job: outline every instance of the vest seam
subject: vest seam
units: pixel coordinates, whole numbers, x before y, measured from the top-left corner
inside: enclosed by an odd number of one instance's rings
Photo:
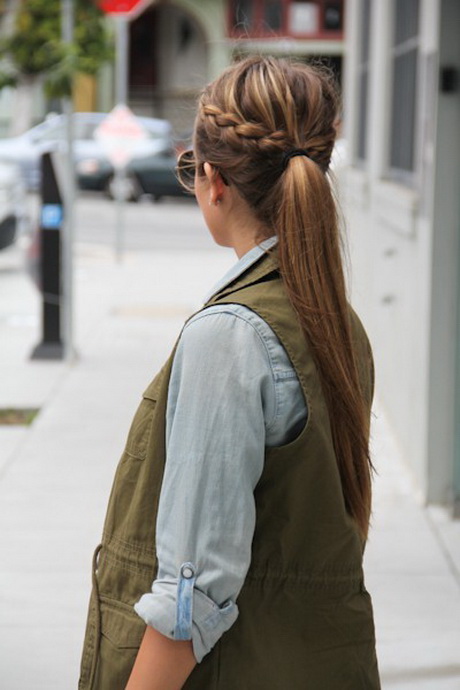
[[[128,541],[116,536],[109,534],[104,531],[102,536],[107,539],[105,546],[110,548],[112,545],[116,546],[117,544],[123,548],[125,548],[131,552],[142,553],[146,555],[156,556],[156,549],[142,546],[140,542],[134,541]]]
[[[110,552],[106,552],[104,555],[105,560],[112,563],[117,566],[121,569],[132,573],[137,574],[141,571],[151,573],[152,571],[152,565],[154,566],[156,564],[146,565],[139,563],[135,564],[127,561]]]
[[[124,612],[127,613],[131,613],[135,616],[137,615],[134,609],[132,604],[120,599],[115,599],[111,597],[104,595],[100,595],[100,602],[104,604]]]
[[[297,358],[269,316],[268,319],[265,310],[250,306],[243,301],[238,301],[239,298],[233,299],[233,296],[260,283],[261,278],[265,278],[276,271],[276,276],[275,280],[279,281],[283,287],[282,279],[280,275],[278,266],[268,266],[264,275],[263,263],[271,260],[273,264],[274,251],[270,251],[265,253],[260,259],[260,263],[257,267],[257,277],[245,284],[243,279],[242,284],[238,285],[238,279],[229,292],[225,293],[225,288],[219,293],[213,296],[209,302],[205,304],[202,310],[215,304],[226,304],[230,303],[239,304],[248,308],[262,318],[271,328],[288,354],[301,385],[307,408],[307,419],[305,424],[298,436],[292,441],[286,444],[274,447],[271,450],[281,449],[296,443],[308,436],[313,425],[312,420],[314,411],[308,386],[301,370],[300,363]],[[305,342],[314,365],[316,366],[312,355],[310,351],[310,345],[304,334]],[[293,311],[298,327],[301,328],[294,311]],[[291,307],[288,297],[286,294],[286,299]]]
[[[266,579],[289,580],[309,581],[312,583],[317,583],[321,586],[333,586],[339,583],[352,581],[356,580],[357,582],[363,580],[363,574],[362,570],[356,570],[352,572],[340,574],[333,571],[321,571],[316,574],[304,573],[300,573],[278,572],[272,570],[264,572],[260,571],[248,572],[245,579]]]
[[[292,363],[301,386],[302,392],[304,396],[307,409],[307,418],[304,426],[299,434],[294,440],[280,446],[274,446],[268,450],[274,451],[286,448],[291,445],[301,441],[299,440],[305,438],[310,434],[312,426],[312,420],[314,409],[308,387],[297,358],[285,340],[280,334],[277,327],[273,323],[270,318],[267,318],[264,309],[254,308],[249,306],[243,301],[238,301],[235,299],[230,302],[236,304],[247,307],[265,321],[273,331],[286,351]],[[225,304],[229,302],[220,301],[215,303]],[[227,300],[228,296],[221,299]],[[240,290],[234,290],[235,293]],[[308,344],[307,340],[304,341]]]
[[[269,349],[264,339],[255,325],[241,314],[237,314],[229,310],[229,311],[220,313],[226,313],[242,321],[252,328],[260,341],[267,356],[272,377],[275,397],[275,409],[270,423],[266,424],[266,430],[270,430],[274,425],[278,416],[279,402],[279,397],[276,378],[277,376],[272,361]],[[205,306],[194,318],[195,319],[203,318],[207,316],[211,316],[214,314],[205,313],[208,309],[214,306],[224,306],[232,303],[223,303],[217,302],[217,303]],[[233,303],[238,306],[242,306],[257,315],[257,312],[253,309],[244,304]],[[266,320],[265,321],[269,327],[271,327]]]

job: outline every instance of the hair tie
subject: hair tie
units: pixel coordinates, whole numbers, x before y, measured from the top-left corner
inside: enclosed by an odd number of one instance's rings
[[[306,156],[306,157],[311,159],[311,158],[307,150],[303,149],[292,149],[292,150],[284,152],[282,161],[283,165],[283,171],[285,170],[290,159],[297,156]]]

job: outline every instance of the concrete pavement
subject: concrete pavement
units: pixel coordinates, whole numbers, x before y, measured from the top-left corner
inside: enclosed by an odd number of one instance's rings
[[[39,407],[40,413],[29,428],[0,428],[0,689],[5,690],[65,690],[75,688],[90,584],[90,558],[99,537],[113,473],[140,393],[164,361],[186,316],[198,307],[205,292],[234,261],[231,251],[219,249],[129,252],[121,266],[115,265],[111,250],[98,245],[77,245],[76,278],[76,336],[79,359],[72,364],[29,361],[28,356],[38,339],[38,296],[21,269],[22,257],[18,248],[0,253],[0,407]],[[414,489],[382,412],[377,409],[373,427],[374,456],[379,475],[375,483],[375,506],[372,531],[366,555],[368,587],[374,598],[379,656],[384,690],[460,690],[460,523],[449,520],[443,511],[425,510],[416,501]]]

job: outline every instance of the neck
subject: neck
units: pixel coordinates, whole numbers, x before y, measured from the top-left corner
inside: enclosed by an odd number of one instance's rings
[[[220,208],[222,213],[221,222],[222,236],[224,240],[222,243],[229,247],[233,248],[239,259],[262,240],[273,234],[259,221],[254,213],[242,199],[234,189],[230,187]]]
[[[233,248],[238,258],[240,258],[250,250],[273,233],[268,232],[254,216],[253,214],[243,215],[238,214],[230,221],[228,231],[228,246]]]
[[[247,238],[247,241],[241,241],[241,240],[237,242],[232,244],[232,246],[239,260],[243,256],[249,251],[256,246],[257,243],[255,238]]]

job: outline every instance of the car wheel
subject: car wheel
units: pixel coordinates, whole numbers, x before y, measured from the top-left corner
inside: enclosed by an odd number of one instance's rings
[[[143,193],[143,191],[135,175],[131,174],[127,174],[124,178],[121,179],[112,174],[108,179],[106,185],[106,192],[111,199],[120,198],[124,201],[130,201],[137,202]]]

